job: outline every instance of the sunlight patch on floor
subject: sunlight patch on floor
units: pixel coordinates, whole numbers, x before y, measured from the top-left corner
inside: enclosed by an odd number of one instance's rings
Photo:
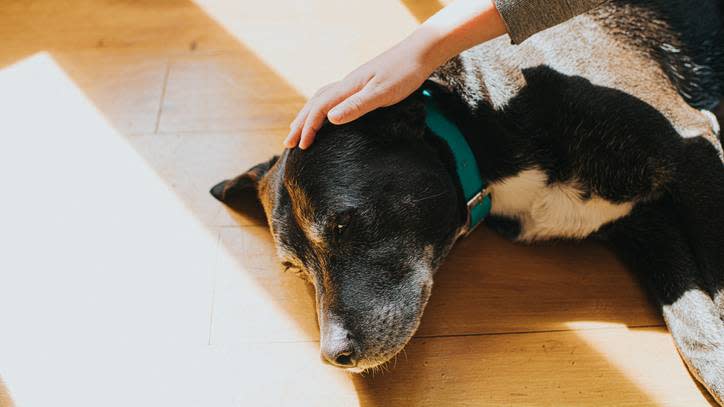
[[[309,97],[321,86],[341,78],[352,70],[403,38],[417,26],[417,21],[402,3],[382,0],[371,0],[360,2],[313,0],[301,2],[292,0],[257,2],[251,6],[245,2],[231,2],[219,0],[194,0],[194,2],[243,44],[251,49],[272,69],[304,96]]]
[[[574,331],[581,339],[610,363],[626,378],[660,406],[675,406],[690,405],[693,396],[705,406],[706,402],[704,394],[698,391],[693,378],[688,378],[687,370],[676,352],[671,337],[665,327],[637,328],[628,328],[622,324],[616,329],[611,329],[611,323],[582,322],[579,321],[567,324],[570,329],[580,329],[581,325],[588,329]],[[603,329],[589,329],[598,325]],[[652,371],[652,366],[658,367]]]
[[[241,400],[255,391],[239,383],[253,371],[266,376],[289,366],[315,371],[301,383],[311,384],[312,377],[324,377],[348,397],[355,395],[346,376],[320,365],[317,343],[289,343],[281,350],[273,344],[239,343],[224,347],[209,346],[214,274],[234,274],[233,286],[240,297],[253,298],[254,310],[266,319],[278,321],[286,329],[300,329],[255,282],[219,245],[219,232],[204,227],[140,155],[110,125],[48,54],[40,53],[0,71],[0,107],[5,118],[0,123],[0,184],[5,191],[0,206],[0,248],[0,318],[3,334],[0,338],[1,375],[18,406],[63,405],[89,406],[106,405],[232,405],[233,393]],[[290,380],[290,372],[284,372],[278,380]]]

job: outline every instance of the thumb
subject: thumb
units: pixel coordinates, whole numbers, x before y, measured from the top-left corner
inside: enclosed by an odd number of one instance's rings
[[[380,97],[379,93],[373,91],[367,86],[358,92],[350,96],[329,111],[328,116],[329,121],[336,125],[348,123],[355,120],[367,113],[380,107],[379,99]]]

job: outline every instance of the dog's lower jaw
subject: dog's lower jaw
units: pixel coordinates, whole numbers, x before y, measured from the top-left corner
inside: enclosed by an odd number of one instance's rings
[[[397,360],[395,358],[399,355],[411,340],[419,325],[419,321],[413,332],[406,341],[391,351],[381,355],[376,355],[370,359],[362,358],[355,367],[345,368],[343,370],[349,373],[360,374],[370,371],[375,371],[379,369],[386,370],[385,366],[391,361]]]
[[[406,340],[392,351],[380,356],[368,360],[362,359],[358,365],[354,367],[344,369],[346,372],[358,374],[362,374],[368,371],[383,367],[398,356],[411,341],[418,329],[421,321],[422,313],[421,313],[411,331],[411,333]],[[431,279],[423,288],[424,303],[422,305],[422,309],[425,309],[429,300],[433,284]]]
[[[392,356],[388,358],[380,359],[382,361],[377,361],[367,364],[363,363],[354,367],[350,368],[345,368],[344,370],[349,373],[358,374],[364,374],[368,372],[375,372],[380,370],[383,371],[388,370],[386,367],[390,361],[395,360],[395,357],[401,352],[404,346],[395,352],[394,352]]]

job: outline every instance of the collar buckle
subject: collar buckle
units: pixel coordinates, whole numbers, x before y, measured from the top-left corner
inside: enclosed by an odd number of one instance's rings
[[[467,215],[465,225],[461,229],[459,233],[459,237],[466,237],[472,233],[482,222],[482,220],[472,225],[472,212],[476,207],[480,205],[484,202],[486,198],[490,196],[490,191],[489,187],[485,187],[480,191],[473,196],[467,203]]]

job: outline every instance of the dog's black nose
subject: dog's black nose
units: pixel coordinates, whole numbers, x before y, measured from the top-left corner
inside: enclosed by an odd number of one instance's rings
[[[346,351],[333,355],[323,354],[323,355],[327,362],[335,366],[343,368],[350,368],[356,366],[356,359],[353,351]]]
[[[349,346],[342,346],[337,349],[329,350],[322,349],[322,356],[324,361],[329,364],[342,368],[351,368],[356,366],[357,362],[356,356],[354,350]]]
[[[337,367],[346,368],[351,368],[357,366],[357,356],[353,339],[349,332],[342,328],[336,326],[330,328],[326,335],[323,335],[321,343],[321,352],[323,361]]]

